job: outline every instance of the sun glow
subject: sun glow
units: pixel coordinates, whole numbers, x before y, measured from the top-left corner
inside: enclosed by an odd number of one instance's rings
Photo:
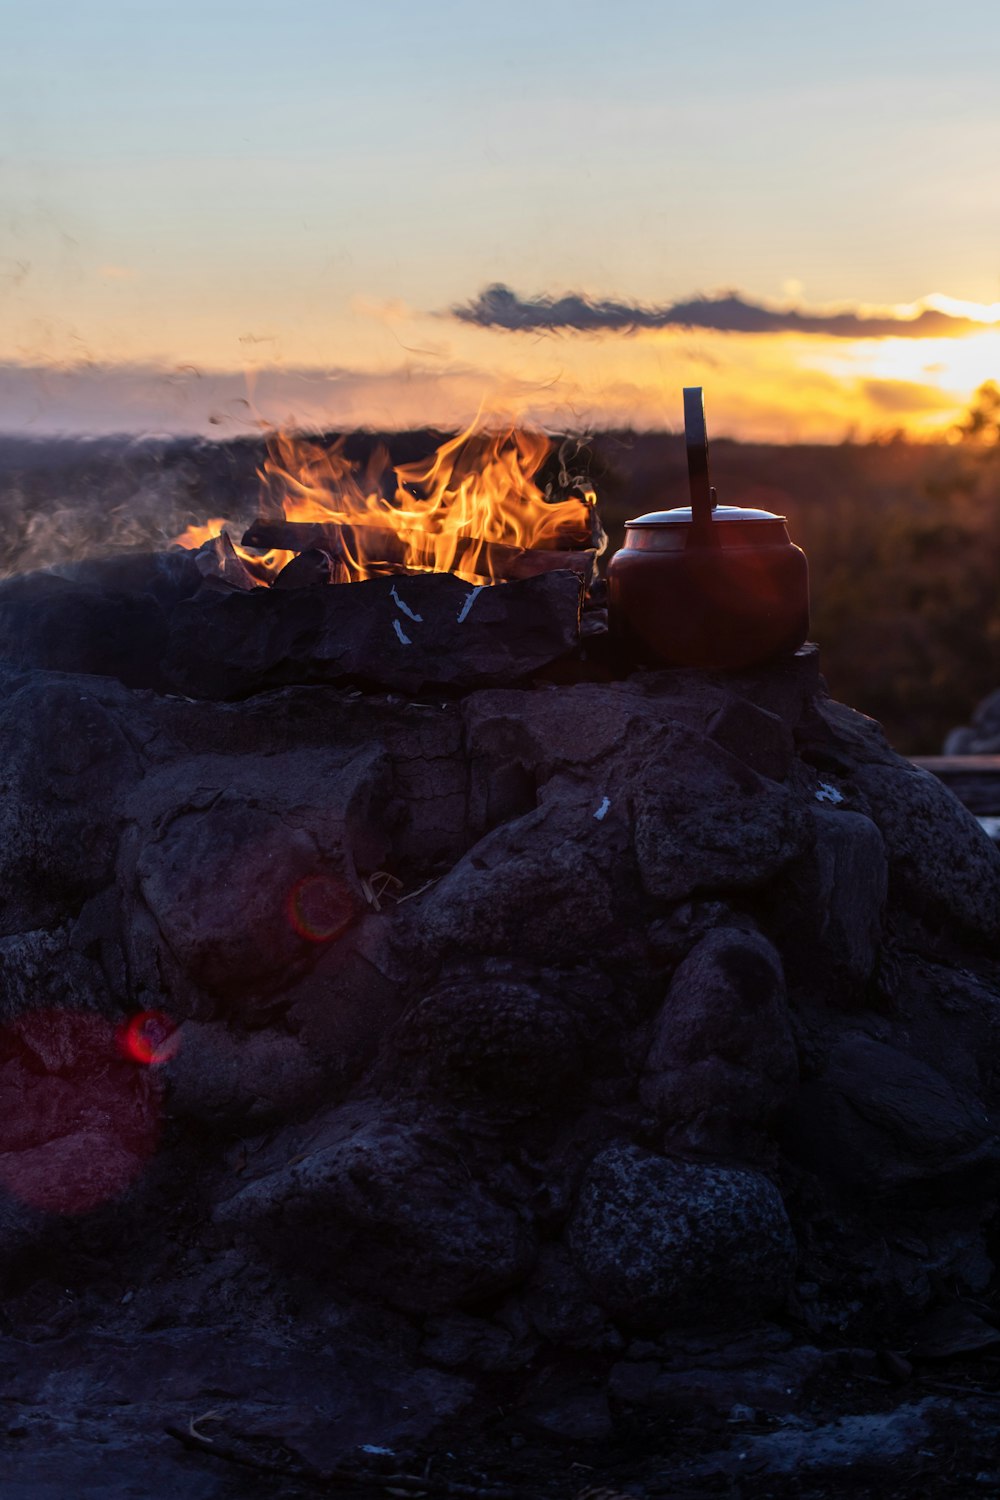
[[[803,355],[803,362],[839,379],[904,383],[927,388],[930,396],[936,391],[941,394],[940,411],[951,402],[966,402],[982,383],[1000,377],[1000,330],[982,332],[961,337],[916,339],[887,338],[852,342],[841,348],[826,347],[814,355]]]

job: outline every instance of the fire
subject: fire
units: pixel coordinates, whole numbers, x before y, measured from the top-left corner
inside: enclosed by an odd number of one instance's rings
[[[558,496],[541,488],[537,478],[554,445],[546,434],[521,427],[485,425],[477,419],[463,432],[444,441],[428,459],[392,467],[387,450],[379,444],[364,468],[346,458],[343,439],[329,446],[294,433],[275,430],[268,439],[266,460],[261,470],[263,530],[280,532],[282,524],[318,528],[315,543],[336,553],[344,576],[353,582],[394,572],[448,571],[474,583],[503,581],[526,552],[567,553],[591,547],[593,492],[561,466]],[[265,556],[238,545],[235,552],[259,582],[267,582],[295,554],[274,550]],[[177,541],[182,546],[197,546],[230,524],[217,518],[200,527],[191,526]]]
[[[345,562],[352,578],[361,579],[400,569],[400,555],[408,571],[450,571],[473,582],[497,581],[501,569],[492,547],[526,550],[576,548],[589,538],[591,496],[549,501],[535,480],[553,445],[547,435],[517,427],[489,428],[476,423],[442,444],[429,459],[395,467],[389,485],[390,462],[384,447],[378,447],[363,472],[344,456],[342,442],[329,448],[287,432],[274,434],[261,476],[271,508],[289,521],[337,528]]]
[[[233,538],[241,534],[243,527],[238,523],[222,517],[210,518],[202,525],[189,525],[185,531],[172,539],[172,544],[188,549],[196,549],[224,534],[229,537],[236,555],[244,565],[256,585],[267,586],[295,555],[293,551],[273,548],[266,551],[246,549]]]

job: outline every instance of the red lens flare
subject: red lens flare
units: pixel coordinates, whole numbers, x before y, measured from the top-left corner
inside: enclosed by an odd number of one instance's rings
[[[162,1012],[151,1010],[138,1013],[123,1024],[119,1032],[119,1045],[125,1056],[135,1063],[145,1066],[155,1066],[163,1064],[175,1056],[180,1047],[180,1033],[174,1021]]]
[[[328,942],[345,930],[353,915],[353,905],[349,895],[341,882],[329,875],[321,874],[305,877],[294,886],[288,899],[288,914],[291,925],[300,938],[313,943]]]
[[[161,1090],[154,1074],[123,1056],[116,1024],[94,1013],[46,1008],[17,1018],[0,1029],[0,1186],[18,1200],[38,1210],[65,1215],[85,1213],[119,1197],[139,1175],[155,1148],[160,1134]]]

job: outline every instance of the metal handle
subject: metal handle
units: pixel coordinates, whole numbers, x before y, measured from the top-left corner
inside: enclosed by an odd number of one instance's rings
[[[691,540],[711,543],[717,540],[714,530],[712,512],[716,503],[716,493],[710,482],[707,430],[704,407],[703,387],[683,389],[685,430],[692,515],[692,527]]]

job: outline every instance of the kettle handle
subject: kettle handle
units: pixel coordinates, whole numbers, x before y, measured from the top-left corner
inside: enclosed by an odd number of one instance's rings
[[[718,545],[718,539],[713,523],[712,513],[717,501],[716,492],[710,482],[707,428],[705,415],[703,387],[683,388],[685,435],[691,498],[692,526],[690,541],[695,544]]]

